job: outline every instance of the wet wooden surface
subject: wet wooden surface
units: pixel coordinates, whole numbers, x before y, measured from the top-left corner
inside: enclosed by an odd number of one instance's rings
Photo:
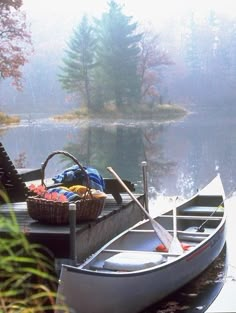
[[[142,212],[140,210],[133,202],[127,194],[122,194],[122,204],[118,204],[110,194],[107,198],[104,207],[99,217],[95,220],[80,223],[76,225],[76,232],[78,243],[78,250],[81,256],[86,254],[88,250],[87,245],[89,243],[92,250],[97,248],[100,244],[100,242],[104,243],[104,241],[109,240],[112,235],[120,232],[136,223],[143,218]],[[17,221],[21,229],[26,235],[30,242],[41,244],[50,249],[54,256],[60,258],[69,256],[70,252],[69,242],[70,230],[70,225],[55,225],[43,224],[32,219],[28,214],[26,202],[17,202],[9,205],[4,204],[0,205],[0,212],[4,217],[9,217],[12,209],[15,213]],[[142,201],[142,195],[135,195]],[[0,235],[5,233],[4,229],[0,230]]]
[[[15,202],[17,203],[5,204],[0,205],[0,213],[6,217],[10,217],[10,212],[13,208],[14,213],[15,212],[18,223],[22,230],[26,230],[33,233],[69,233],[69,225],[58,225],[42,224],[39,222],[32,219],[28,214],[26,202]],[[122,195],[123,200],[122,204],[118,205],[112,197],[113,196],[107,197],[104,208],[98,218],[95,220],[84,222],[77,224],[77,230],[83,229],[83,228],[93,224],[99,223],[103,219],[112,214],[114,214],[123,207],[124,207],[131,202],[129,195]]]

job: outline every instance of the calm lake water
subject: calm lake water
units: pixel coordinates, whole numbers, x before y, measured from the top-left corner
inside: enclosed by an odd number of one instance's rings
[[[53,151],[60,150],[68,151],[76,157],[81,164],[95,166],[105,178],[110,176],[105,167],[112,166],[122,178],[126,178],[136,183],[136,189],[142,192],[142,175],[141,162],[145,160],[148,165],[148,178],[149,194],[152,204],[158,201],[158,195],[172,196],[177,195],[187,198],[209,182],[216,174],[220,172],[227,198],[231,197],[236,188],[236,121],[233,114],[227,115],[223,112],[217,115],[213,112],[201,110],[201,113],[191,113],[182,120],[172,123],[159,124],[151,120],[126,120],[106,121],[102,120],[56,123],[49,119],[42,117],[24,116],[20,125],[12,128],[2,129],[0,136],[1,141],[10,157],[17,166],[21,154],[25,157],[24,166],[30,168],[39,167]],[[204,312],[213,300],[220,292],[221,288],[227,284],[228,267],[236,268],[235,255],[232,259],[234,226],[228,232],[228,240],[231,244],[231,258],[226,248],[213,265],[196,280],[183,289],[160,304],[145,311],[145,313],[184,312]],[[70,159],[60,156],[56,156],[51,159],[46,168],[46,176],[50,177],[72,164]],[[229,296],[228,302],[236,302],[233,298]],[[235,270],[232,276],[232,281],[236,280]],[[236,307],[234,311],[221,311],[224,312],[236,312]],[[236,283],[233,287],[236,293]]]
[[[211,113],[202,111],[201,113],[192,113],[182,120],[174,123],[166,123],[161,125],[151,120],[129,120],[107,121],[102,120],[56,123],[49,119],[45,118],[34,119],[30,116],[23,120],[19,126],[2,130],[0,134],[0,138],[12,160],[16,161],[22,152],[25,156],[25,167],[39,167],[49,154],[56,150],[65,150],[71,153],[84,165],[91,165],[97,168],[103,176],[109,177],[106,167],[111,166],[123,177],[131,180],[137,184],[137,188],[141,187],[140,183],[142,180],[141,161],[146,160],[148,164],[149,174],[149,184],[150,194],[161,193],[169,196],[177,194],[186,197],[190,196],[199,188],[205,186],[219,171],[227,195],[231,194],[236,188],[236,119],[232,114],[228,117],[216,116]],[[46,169],[46,176],[51,176],[72,163],[69,159],[63,159],[59,156],[51,159]]]

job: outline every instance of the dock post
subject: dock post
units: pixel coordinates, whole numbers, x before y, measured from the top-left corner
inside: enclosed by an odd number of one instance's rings
[[[69,217],[70,235],[70,258],[74,264],[75,266],[77,263],[76,238],[76,205],[75,203],[71,203],[70,205],[69,203]]]
[[[146,211],[149,212],[148,201],[148,192],[147,175],[147,163],[148,162],[144,161],[140,164],[142,164],[143,180],[144,194],[144,202]]]

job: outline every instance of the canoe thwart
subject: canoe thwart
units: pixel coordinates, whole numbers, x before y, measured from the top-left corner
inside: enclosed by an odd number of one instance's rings
[[[213,183],[215,187],[209,197],[197,194],[176,207],[177,223],[173,223],[173,209],[155,218],[166,231],[171,230],[176,231],[184,251],[169,253],[167,249],[160,247],[159,241],[151,224],[151,219],[145,219],[119,234],[93,254],[77,267],[65,265],[62,266],[58,291],[66,300],[66,304],[76,312],[84,313],[91,312],[101,313],[108,312],[119,313],[142,312],[148,308],[182,287],[199,275],[213,262],[222,250],[225,244],[226,214],[218,217],[208,212],[197,212],[193,209],[191,213],[179,212],[179,208],[195,206],[197,208],[203,206],[211,207],[215,205],[215,212],[223,199],[223,187],[220,176],[216,176],[204,189],[206,195],[206,187],[210,188]],[[202,222],[210,220],[204,227]],[[97,295],[91,300],[91,294]],[[152,228],[152,232],[148,231]]]
[[[218,216],[220,217],[214,216],[205,216],[195,215],[190,216],[186,215],[187,216],[183,215],[179,215],[178,214],[177,219],[192,220],[208,220],[219,221],[224,217]],[[166,215],[162,215],[161,218],[165,217],[169,218],[172,216],[170,215],[164,214]]]
[[[193,215],[209,216],[213,215],[214,216],[223,216],[224,212],[224,208],[222,207],[216,208],[218,207],[212,206],[188,206],[190,207],[186,207],[180,208],[178,209],[178,213],[182,215],[190,215],[195,214]]]

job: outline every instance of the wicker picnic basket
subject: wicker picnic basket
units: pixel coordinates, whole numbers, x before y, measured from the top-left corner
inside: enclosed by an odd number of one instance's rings
[[[29,196],[26,201],[27,205],[28,213],[32,219],[36,220],[43,223],[48,224],[60,225],[69,223],[69,203],[76,203],[76,219],[77,223],[85,221],[94,220],[99,216],[104,206],[105,198],[94,198],[91,192],[89,176],[85,170],[74,156],[67,152],[63,151],[56,151],[50,154],[42,165],[42,171],[41,184],[46,187],[44,181],[45,175],[45,171],[48,161],[54,156],[60,154],[64,155],[72,159],[79,167],[84,175],[88,192],[87,195],[90,195],[89,200],[88,197],[72,202],[62,202],[49,200],[42,198],[38,196]]]

